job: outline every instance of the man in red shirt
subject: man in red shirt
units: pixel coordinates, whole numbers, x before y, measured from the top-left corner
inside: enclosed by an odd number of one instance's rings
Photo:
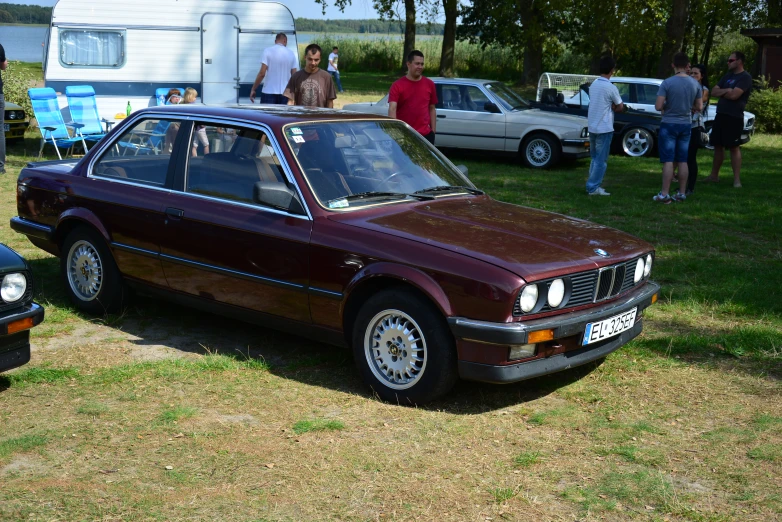
[[[419,50],[412,50],[407,57],[407,74],[392,84],[389,95],[389,117],[404,121],[423,136],[431,143],[435,142],[436,111],[435,107],[438,101],[434,82],[422,75],[424,67],[424,56]]]

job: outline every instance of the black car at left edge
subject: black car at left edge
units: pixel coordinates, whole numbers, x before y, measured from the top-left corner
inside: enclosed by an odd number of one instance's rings
[[[8,370],[26,364],[30,359],[30,329],[42,322],[44,318],[44,308],[33,301],[33,282],[32,271],[28,262],[21,256],[13,250],[5,245],[0,244],[0,322],[0,372]]]

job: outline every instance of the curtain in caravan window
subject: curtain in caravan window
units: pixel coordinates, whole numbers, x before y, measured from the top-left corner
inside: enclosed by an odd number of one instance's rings
[[[121,67],[124,62],[124,34],[120,31],[67,30],[60,33],[60,46],[61,60],[65,66],[88,66],[111,67]]]

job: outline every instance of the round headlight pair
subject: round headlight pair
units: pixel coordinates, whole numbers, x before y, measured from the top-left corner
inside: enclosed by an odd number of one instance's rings
[[[524,287],[519,298],[519,303],[521,310],[525,313],[532,311],[535,307],[538,300],[539,292],[537,284],[531,284]],[[564,298],[565,292],[565,285],[563,279],[556,279],[549,284],[547,299],[549,306],[553,308],[560,306]]]
[[[651,254],[648,254],[645,259],[643,258],[639,258],[636,264],[634,275],[634,283],[638,283],[642,277],[648,277],[651,271],[652,263],[652,258]]]
[[[8,114],[8,118],[11,119],[15,119],[17,118],[16,111],[9,111]]]
[[[26,277],[20,273],[12,273],[4,276],[0,288],[0,297],[7,303],[11,303],[19,300],[24,295],[27,288],[27,284]]]

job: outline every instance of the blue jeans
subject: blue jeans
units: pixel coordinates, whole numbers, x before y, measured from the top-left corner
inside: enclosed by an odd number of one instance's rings
[[[660,163],[686,163],[688,159],[688,152],[691,133],[691,124],[681,124],[667,123],[663,122],[660,127],[659,134],[659,144],[658,146],[660,159]]]
[[[588,193],[594,192],[601,184],[607,168],[607,161],[611,146],[613,132],[605,133],[590,133],[590,150],[591,162],[589,172],[589,177],[586,184],[586,189]]]
[[[343,90],[340,79],[340,75],[339,71],[328,71],[334,79],[339,92],[343,92]]]
[[[0,172],[4,171],[5,167],[6,155],[6,144],[5,131],[0,132]],[[4,96],[2,92],[0,92],[0,115],[5,115],[5,107]]]

